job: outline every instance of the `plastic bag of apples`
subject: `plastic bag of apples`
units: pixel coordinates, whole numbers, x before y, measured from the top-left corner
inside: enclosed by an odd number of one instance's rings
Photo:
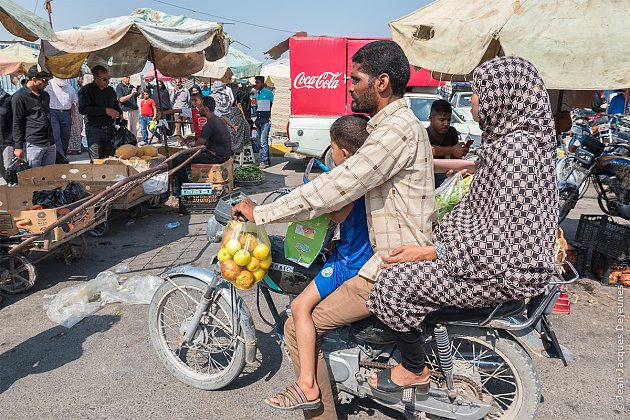
[[[264,226],[258,226],[251,222],[242,222],[233,220],[224,229],[222,243],[217,255],[223,277],[237,288],[243,290],[247,290],[263,279],[269,270],[272,260],[270,242]]]

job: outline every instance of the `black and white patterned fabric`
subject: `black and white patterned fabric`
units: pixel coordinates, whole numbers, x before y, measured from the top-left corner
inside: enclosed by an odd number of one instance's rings
[[[555,132],[548,94],[535,66],[520,57],[498,57],[479,66],[474,72],[473,87],[479,97],[479,118],[482,131],[482,146],[478,149],[479,163],[469,192],[439,224],[434,234],[434,242],[440,245],[440,258],[432,261],[399,264],[383,270],[368,300],[368,308],[394,330],[403,332],[420,329],[425,316],[429,313],[444,307],[453,306],[462,308],[492,306],[508,300],[530,297],[541,293],[554,268],[554,252],[558,213],[558,204],[555,174]]]

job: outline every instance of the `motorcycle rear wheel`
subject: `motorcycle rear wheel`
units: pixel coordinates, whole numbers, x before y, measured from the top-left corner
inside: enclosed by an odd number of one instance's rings
[[[496,339],[487,329],[453,326],[447,326],[451,344],[455,374],[466,376],[476,382],[481,388],[484,401],[493,405],[492,411],[484,418],[490,420],[519,420],[535,418],[541,395],[539,377],[531,359],[525,350],[510,337],[502,334]],[[431,342],[430,346],[427,350],[427,365],[432,370],[439,370],[439,365],[435,343]]]
[[[222,293],[203,316],[191,345],[184,346],[180,345],[183,339],[187,326],[195,311],[197,304],[207,288],[207,284],[200,280],[190,277],[178,277],[171,280],[187,293],[181,291],[170,282],[166,282],[156,291],[149,308],[149,327],[150,339],[161,362],[178,380],[192,387],[205,390],[218,390],[232,383],[241,373],[245,365],[245,345],[233,335],[232,317],[232,304]],[[238,316],[233,323],[237,324],[236,335],[240,334],[243,328],[242,321]],[[214,318],[208,314],[213,313]]]

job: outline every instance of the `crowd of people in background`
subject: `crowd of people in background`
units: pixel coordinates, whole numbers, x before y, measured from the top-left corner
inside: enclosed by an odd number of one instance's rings
[[[21,81],[21,89],[11,96],[0,88],[0,176],[5,177],[6,170],[16,158],[23,160],[30,168],[68,162],[67,155],[78,154],[87,149],[90,160],[113,157],[115,150],[111,142],[118,125],[126,126],[135,136],[141,138],[138,144],[150,144],[155,137],[163,138],[156,127],[161,119],[168,120],[166,135],[175,135],[178,145],[193,144],[200,136],[204,125],[208,120],[193,103],[195,95],[212,98],[214,105],[212,115],[218,117],[216,122],[225,125],[229,134],[231,154],[239,154],[250,142],[255,152],[261,152],[261,167],[269,166],[269,133],[273,93],[265,84],[264,77],[256,77],[255,87],[246,82],[232,78],[230,83],[201,81],[190,88],[183,87],[187,79],[181,78],[173,80],[171,89],[160,79],[155,85],[133,86],[130,76],[122,77],[114,89],[111,85],[111,78],[106,67],[98,65],[78,79],[79,92],[67,80],[57,78],[33,65]],[[210,107],[200,105],[207,114]],[[259,133],[256,139],[252,133]]]

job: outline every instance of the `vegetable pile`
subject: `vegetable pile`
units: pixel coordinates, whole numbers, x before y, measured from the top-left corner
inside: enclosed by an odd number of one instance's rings
[[[234,177],[236,181],[250,181],[248,182],[257,181],[263,181],[265,178],[265,176],[261,169],[255,166],[251,165],[246,165],[238,167],[234,171]]]

